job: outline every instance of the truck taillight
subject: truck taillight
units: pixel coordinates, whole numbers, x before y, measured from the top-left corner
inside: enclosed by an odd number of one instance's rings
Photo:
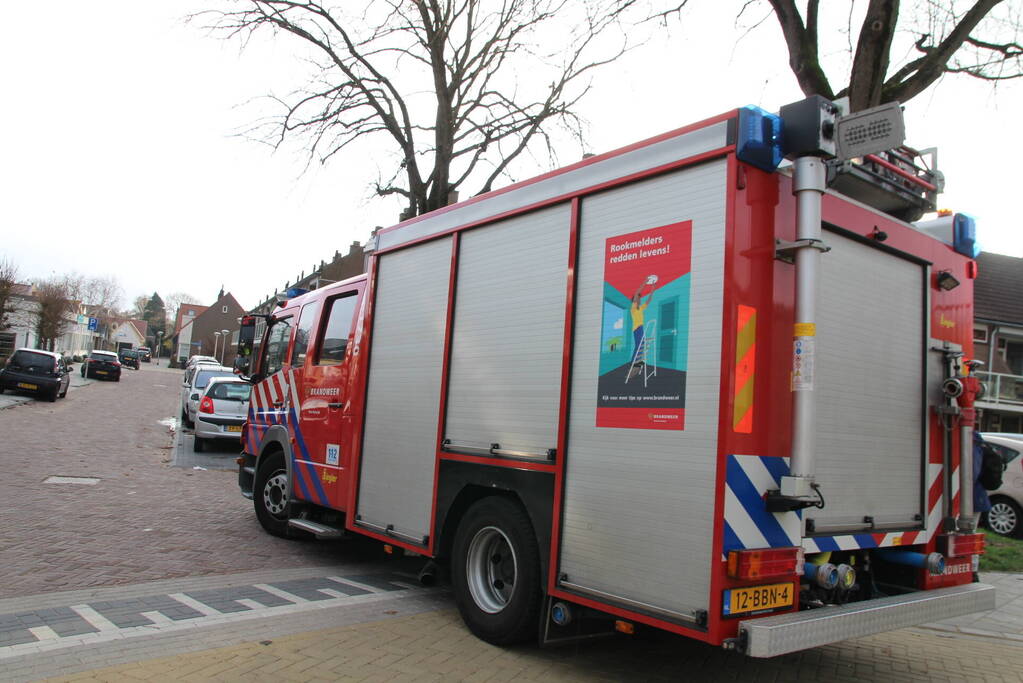
[[[202,397],[199,407],[199,412],[204,413],[211,414],[215,412],[213,400],[208,396]]]
[[[939,550],[947,557],[963,557],[984,554],[985,550],[985,538],[983,534],[977,533],[973,534],[946,534],[939,536]]]
[[[785,548],[732,551],[728,553],[727,566],[728,575],[732,578],[739,579],[755,579],[792,576],[797,573],[798,565],[802,557],[802,548],[795,547]]]

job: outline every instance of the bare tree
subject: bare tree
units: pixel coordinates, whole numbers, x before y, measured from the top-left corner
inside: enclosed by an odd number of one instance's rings
[[[1019,7],[999,0],[949,1],[941,3],[921,0],[903,10],[898,0],[869,0],[853,49],[851,39],[853,26],[849,25],[851,64],[847,85],[836,90],[825,73],[821,61],[819,0],[809,0],[802,15],[793,0],[768,0],[781,27],[788,51],[790,66],[804,94],[819,94],[830,99],[849,96],[851,110],[856,111],[892,101],[906,102],[927,89],[945,74],[962,74],[986,81],[999,81],[1023,77],[1023,48],[1019,41]],[[912,36],[912,50],[901,61],[892,57],[901,53],[897,38]],[[900,35],[898,28],[901,19],[906,26]],[[830,44],[826,48],[833,51],[836,45]]]
[[[310,159],[325,162],[359,140],[378,135],[389,138],[397,157],[393,173],[375,184],[377,196],[399,195],[407,201],[406,216],[418,215],[447,205],[452,193],[472,178],[477,192],[489,191],[517,157],[539,141],[553,154],[550,126],[557,123],[578,137],[581,123],[573,108],[589,88],[588,78],[599,67],[618,58],[629,46],[623,32],[617,40],[598,40],[619,25],[616,0],[380,0],[331,6],[312,0],[235,0],[238,9],[202,13],[218,29],[246,41],[260,31],[293,36],[312,54],[317,74],[307,87],[285,98],[274,98],[283,114],[258,123],[250,133],[276,147],[295,135],[305,138]],[[538,46],[543,43],[565,47],[548,52]]]
[[[149,297],[142,295],[135,298],[132,303],[132,308],[127,316],[135,319],[143,319],[144,317],[146,306],[150,299]]]
[[[15,264],[5,258],[0,259],[0,330],[7,329],[9,322],[9,315],[13,310],[13,304],[12,297],[14,288],[17,283],[18,270]]]
[[[946,74],[961,74],[993,83],[1023,77],[1023,48],[1019,36],[1022,23],[1019,3],[1002,0],[916,0],[903,7],[899,0],[868,0],[857,33],[853,21],[858,16],[853,0],[847,0],[840,12],[835,1],[822,8],[821,0],[805,0],[802,11],[795,0],[766,0],[780,26],[789,56],[789,65],[804,95],[818,94],[832,100],[848,95],[852,112],[893,101],[905,102],[925,91]],[[681,17],[689,0],[620,0],[619,9],[645,5],[647,20]],[[846,53],[844,65],[850,68],[837,89],[826,72],[822,56]],[[739,17],[759,5],[758,0],[744,0],[739,7]],[[823,15],[841,18],[842,26],[822,25]]]
[[[67,281],[62,278],[52,278],[37,282],[34,294],[38,307],[37,332],[39,348],[53,351],[56,341],[64,332],[69,323],[68,315],[73,309],[73,304],[69,294],[69,287]]]
[[[165,297],[165,309],[172,324],[176,320],[178,308],[183,304],[196,304],[200,303],[198,298],[188,293],[178,291],[170,294]],[[173,334],[173,329],[167,334]]]

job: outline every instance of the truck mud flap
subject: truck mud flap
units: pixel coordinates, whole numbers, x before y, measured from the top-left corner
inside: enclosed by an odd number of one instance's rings
[[[740,622],[739,635],[739,649],[751,657],[771,657],[845,640],[987,610],[995,609],[995,590],[993,586],[975,583],[970,584],[863,601],[839,607],[829,607]]]

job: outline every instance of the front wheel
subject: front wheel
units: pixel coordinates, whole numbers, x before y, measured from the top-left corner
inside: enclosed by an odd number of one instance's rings
[[[478,501],[468,511],[459,525],[454,542],[451,574],[456,603],[463,619],[471,631],[479,638],[497,645],[505,645],[526,640],[536,635],[542,599],[540,580],[539,552],[534,531],[528,515],[520,505],[505,498],[494,496]]]
[[[1019,505],[1010,499],[1001,497],[997,497],[991,501],[992,507],[986,514],[988,527],[997,534],[1010,537],[1023,537],[1023,511]]]
[[[273,535],[286,538],[295,537],[288,523],[287,511],[288,493],[288,475],[283,454],[278,452],[262,456],[254,481],[253,500],[256,514],[260,523],[267,532]]]

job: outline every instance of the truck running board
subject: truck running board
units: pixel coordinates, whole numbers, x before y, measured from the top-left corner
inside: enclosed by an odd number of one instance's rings
[[[318,539],[336,539],[343,538],[347,532],[342,529],[299,518],[288,519],[289,526],[311,533]]]
[[[995,589],[990,585],[975,583],[865,601],[838,607],[829,607],[740,622],[739,643],[730,643],[751,657],[771,657],[849,639],[940,620],[975,612],[995,609]]]

